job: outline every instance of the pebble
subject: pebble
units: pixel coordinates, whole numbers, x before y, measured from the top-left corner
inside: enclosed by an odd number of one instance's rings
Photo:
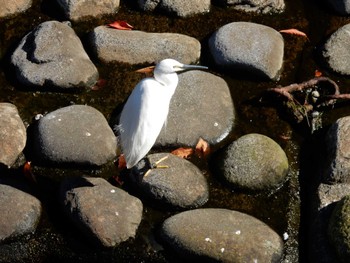
[[[110,161],[116,157],[116,138],[106,119],[99,111],[92,107],[84,105],[72,105],[54,111],[47,114],[32,125],[32,132],[30,140],[30,144],[34,161],[40,164],[69,165],[92,166],[100,166]]]
[[[241,137],[229,145],[223,152],[218,164],[218,168],[226,181],[234,188],[249,191],[264,191],[276,189],[281,186],[286,179],[289,167],[287,156],[281,147],[272,139],[264,135],[251,133]]]
[[[142,193],[143,197],[150,201],[152,204],[157,203],[160,207],[161,205],[169,206],[173,208],[179,208],[186,209],[199,207],[205,204],[209,197],[209,190],[207,180],[199,169],[189,161],[169,153],[149,154],[145,159],[141,160],[132,170],[130,176],[133,186],[137,193]],[[163,158],[167,158],[158,164],[167,168],[154,168],[150,170],[150,166],[147,164],[153,164]]]
[[[350,51],[349,53],[350,45],[350,23],[340,28],[329,37],[325,44],[323,48],[323,52],[322,54],[324,59],[328,65],[332,70],[343,75],[350,75]],[[350,11],[350,0],[348,3],[348,8]],[[333,1],[336,2],[338,1]]]
[[[0,163],[6,165],[4,166],[10,167],[14,164],[17,159],[22,152],[26,144],[27,136],[26,129],[22,120],[20,117],[16,106],[10,103],[0,103]]]
[[[187,64],[195,63],[199,60],[201,47],[200,42],[196,39],[187,35],[172,33],[151,33],[134,30],[118,30],[104,26],[98,26],[90,34],[90,44],[95,55],[99,60],[105,63],[112,62],[116,62],[134,64],[151,63],[158,62],[163,59],[168,58],[172,58]]]
[[[264,25],[248,22],[232,22],[221,27],[210,36],[209,41],[209,48],[212,56],[216,64],[222,68],[243,71],[251,73],[271,79],[278,79],[283,64],[284,46],[284,41],[282,35],[274,29]]]
[[[225,262],[280,262],[283,254],[283,241],[279,235],[263,222],[249,215],[236,211],[226,209],[212,208],[199,209],[182,212],[166,219],[161,227],[160,236],[164,244],[176,252],[176,255],[187,260],[199,260],[202,262],[212,262],[216,261]],[[236,232],[239,231],[239,236]]]
[[[123,190],[113,186],[105,180],[101,178],[76,177],[67,179],[61,183],[60,200],[66,213],[76,226],[83,233],[94,243],[106,247],[113,247],[135,236],[138,227],[141,221],[143,206],[140,200],[130,195]]]
[[[50,89],[70,89],[87,88],[93,86],[98,79],[98,71],[87,55],[80,40],[72,28],[65,23],[54,21],[48,21],[39,25],[22,39],[20,43],[11,56],[11,62],[15,68],[18,81],[24,85],[32,88],[34,87],[39,90]]]

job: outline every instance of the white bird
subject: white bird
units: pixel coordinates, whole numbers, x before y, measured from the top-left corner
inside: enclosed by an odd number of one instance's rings
[[[176,72],[194,69],[207,69],[207,67],[195,65],[186,65],[172,59],[164,59],[157,64],[154,69],[154,77],[141,80],[135,87],[127,101],[122,111],[119,123],[119,139],[126,163],[128,169],[137,164],[147,154],[154,144],[166,120],[169,109],[170,101],[178,84],[178,76]]]

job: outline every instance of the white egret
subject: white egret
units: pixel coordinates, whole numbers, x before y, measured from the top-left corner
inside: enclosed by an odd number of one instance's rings
[[[147,154],[154,144],[166,120],[168,114],[170,102],[178,83],[178,77],[176,72],[194,69],[207,69],[207,67],[195,65],[186,65],[172,59],[164,59],[157,64],[154,69],[154,77],[141,80],[135,87],[127,101],[122,111],[119,124],[119,139],[126,163],[128,169],[135,165]]]

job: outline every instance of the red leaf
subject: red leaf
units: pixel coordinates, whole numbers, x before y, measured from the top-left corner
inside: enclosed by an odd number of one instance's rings
[[[179,157],[187,159],[188,158],[193,154],[193,149],[191,148],[181,148],[183,147],[176,149],[171,152],[171,154],[175,155]]]
[[[283,33],[295,35],[301,36],[306,38],[307,39],[308,39],[307,35],[303,32],[296,29],[284,29],[286,30],[281,30],[278,32]]]
[[[126,168],[126,162],[125,158],[123,154],[121,154],[118,159],[118,169],[122,170],[122,169]]]
[[[32,162],[28,161],[24,164],[23,169],[23,173],[26,178],[32,182],[36,183],[36,178],[34,174],[33,175],[31,167],[31,163]]]
[[[205,157],[203,158],[207,157],[208,154],[210,154],[210,146],[208,142],[201,138],[198,141],[198,142],[195,149],[196,150],[196,154],[200,157]]]
[[[114,28],[120,30],[132,30],[133,28],[133,26],[132,26],[125,21],[118,20],[112,23],[108,24],[109,27]]]
[[[321,77],[322,76],[322,72],[318,70],[315,70],[315,77]]]
[[[105,86],[107,82],[105,79],[99,79],[96,83],[91,89],[94,90],[99,90]]]

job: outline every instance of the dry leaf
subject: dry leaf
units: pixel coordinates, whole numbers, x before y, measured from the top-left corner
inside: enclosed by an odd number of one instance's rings
[[[34,174],[32,172],[31,163],[32,162],[28,161],[24,164],[23,169],[23,173],[26,178],[31,181],[35,183],[36,183],[36,178]]]
[[[191,148],[181,148],[183,147],[176,149],[170,153],[172,153],[172,154],[177,156],[183,158],[187,159],[188,158],[193,154],[193,149]]]
[[[94,90],[99,90],[105,86],[107,82],[105,79],[99,79],[96,83],[91,89]]]
[[[210,153],[210,146],[208,142],[201,138],[198,141],[198,142],[195,149],[196,150],[196,154],[200,157],[206,158]]]
[[[323,75],[321,71],[317,70],[315,70],[315,77],[321,77]]]
[[[108,24],[108,26],[119,30],[132,30],[133,28],[133,26],[132,26],[125,21],[117,20],[119,21],[116,21],[112,23]]]
[[[303,32],[296,29],[284,29],[286,30],[281,30],[278,32],[283,33],[295,35],[301,36],[306,38],[307,39],[308,39],[307,35]]]
[[[122,170],[122,169],[126,168],[126,162],[125,158],[123,154],[121,154],[118,159],[118,169]]]

